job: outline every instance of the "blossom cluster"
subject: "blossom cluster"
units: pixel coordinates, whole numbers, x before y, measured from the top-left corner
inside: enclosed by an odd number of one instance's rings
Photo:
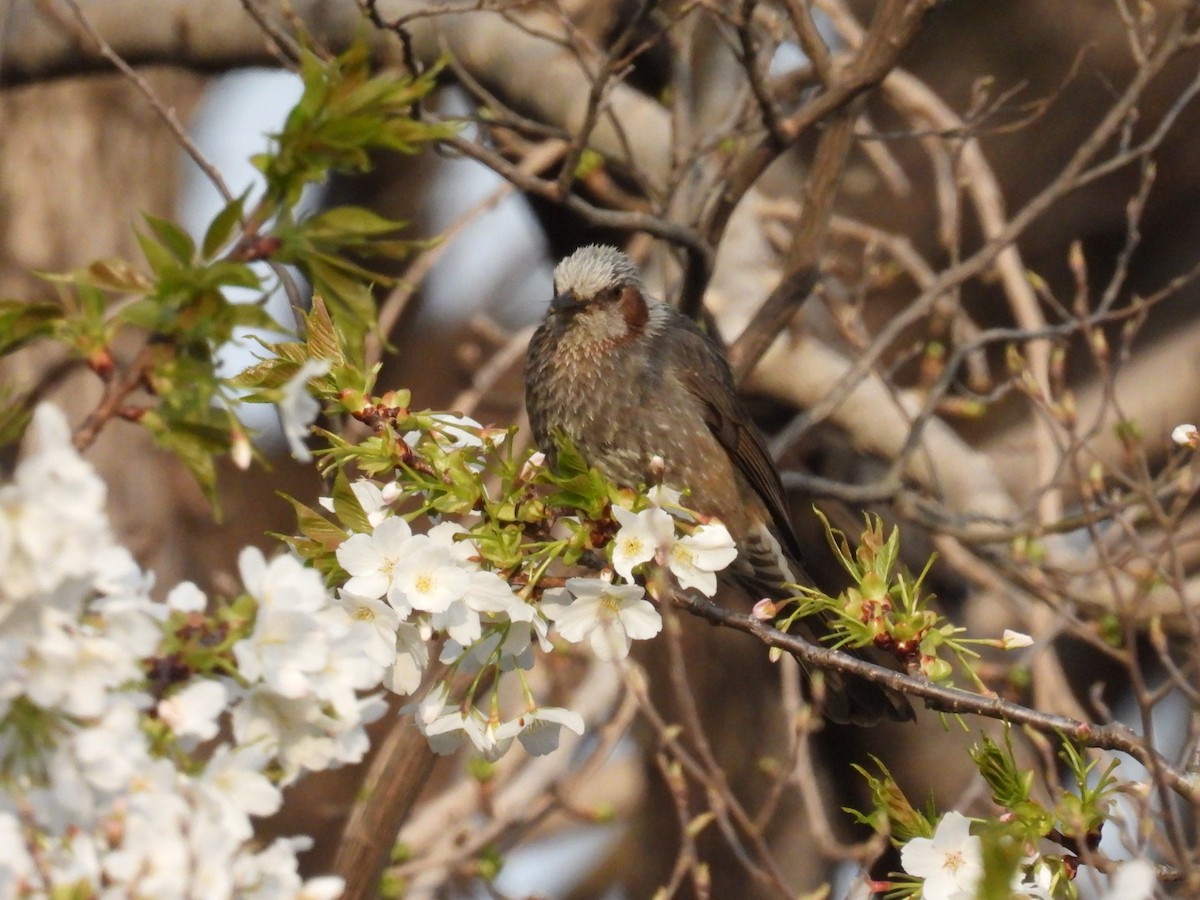
[[[57,409],[44,405],[34,414],[30,444],[10,483],[0,486],[0,848],[0,897],[64,895],[174,897],[327,898],[341,893],[340,878],[300,879],[296,855],[310,844],[307,837],[280,838],[262,850],[253,845],[251,817],[272,814],[282,804],[278,782],[268,774],[280,765],[291,773],[361,756],[366,745],[361,726],[373,702],[356,699],[354,691],[371,681],[361,671],[348,675],[350,619],[330,602],[317,576],[286,556],[267,564],[256,550],[242,554],[241,572],[258,604],[253,633],[233,646],[243,677],[189,677],[156,692],[147,677],[176,620],[199,614],[207,600],[193,584],[178,585],[165,605],[149,599],[152,579],[114,539],[105,514],[106,486],[72,447],[66,421]],[[228,714],[234,739],[218,740],[220,724]]]
[[[676,520],[667,510],[673,510],[685,520],[695,519],[695,514],[680,505],[681,493],[660,484],[649,492],[650,506],[636,513],[618,506],[613,508],[613,514],[621,526],[614,539],[613,568],[627,581],[633,581],[633,569],[643,563],[653,561],[668,568],[683,589],[693,588],[711,597],[717,590],[717,573],[731,564],[737,555],[736,547],[730,534],[723,524],[714,519],[698,524],[688,534],[676,536]]]
[[[976,896],[984,873],[983,845],[980,837],[970,833],[971,820],[959,812],[949,811],[940,819],[931,837],[914,837],[901,848],[901,863],[906,873],[921,879],[921,900],[970,900]],[[1016,870],[1009,886],[1009,896],[1034,900],[1052,900],[1060,894],[1055,891],[1055,878],[1051,868],[1038,854],[1030,854]],[[1105,900],[1144,900],[1152,896],[1155,884],[1155,869],[1147,860],[1136,859],[1123,863],[1112,876]]]
[[[333,591],[297,557],[244,549],[237,560],[244,594],[229,601],[212,600],[191,582],[171,587],[164,603],[150,599],[154,580],[115,539],[105,513],[106,486],[72,447],[66,420],[57,409],[44,405],[35,413],[25,454],[10,483],[0,486],[0,847],[0,897],[76,892],[106,896],[308,898],[335,897],[342,888],[339,878],[300,879],[296,855],[311,844],[304,835],[279,839],[263,849],[253,842],[253,820],[280,810],[281,788],[305,774],[361,760],[369,746],[365,726],[386,711],[380,687],[408,696],[419,689],[436,639],[441,661],[470,674],[489,666],[522,679],[525,707],[502,717],[497,699],[451,698],[447,683],[438,683],[406,708],[439,754],[468,746],[492,760],[518,742],[535,756],[556,749],[563,727],[581,735],[584,721],[573,711],[538,705],[524,677],[537,649],[550,650],[554,639],[589,645],[602,660],[624,657],[632,641],[657,635],[662,620],[634,573],[651,560],[670,568],[682,584],[712,593],[716,572],[736,555],[727,532],[717,523],[693,524],[681,538],[664,506],[679,497],[661,492],[640,513],[618,508],[612,566],[622,578],[570,578],[535,601],[492,569],[463,525],[445,521],[417,534],[399,510],[403,489],[361,478],[350,487],[365,516],[366,531],[348,531],[335,556],[346,577]],[[448,418],[411,442],[481,440],[475,423]]]
[[[440,660],[468,673],[491,666],[500,673],[527,670],[534,664],[533,646],[551,650],[548,605],[534,604],[516,592],[498,573],[482,567],[479,549],[461,525],[445,521],[416,534],[406,520],[391,508],[400,491],[362,479],[351,486],[373,530],[349,535],[336,551],[338,563],[349,576],[338,592],[338,601],[359,624],[364,652],[386,668],[384,684],[399,694],[412,694],[420,685],[429,660],[429,648],[435,636],[444,640]],[[538,756],[556,749],[561,726],[581,735],[584,724],[577,712],[536,705],[527,689],[527,709],[504,721],[494,709],[485,715],[472,698],[453,703],[447,683],[439,681],[411,711],[435,751],[446,755],[467,744],[491,761],[500,757],[517,738],[527,751]],[[580,587],[581,604],[587,602],[588,588]],[[587,627],[570,635],[582,641]]]
[[[662,618],[635,580],[635,569],[654,560],[670,570],[682,585],[713,594],[717,575],[737,554],[728,531],[716,521],[697,525],[681,537],[676,535],[676,519],[663,507],[679,509],[682,519],[691,519],[677,492],[658,487],[650,493],[651,506],[636,513],[618,506],[612,509],[620,527],[612,543],[612,567],[627,583],[613,583],[612,577],[568,578],[563,587],[547,589],[537,603],[487,566],[480,548],[463,525],[445,520],[418,534],[398,510],[405,493],[401,486],[360,479],[349,486],[363,512],[369,530],[349,534],[336,550],[337,563],[348,576],[338,591],[339,601],[362,626],[371,657],[387,667],[385,684],[396,693],[411,694],[420,684],[429,661],[428,648],[435,638],[442,641],[441,662],[472,674],[491,666],[499,674],[514,672],[521,678],[527,705],[514,716],[503,717],[494,701],[484,713],[476,696],[455,699],[444,681],[432,686],[422,701],[407,707],[435,751],[447,754],[467,745],[491,761],[504,754],[516,739],[535,756],[557,748],[562,727],[582,734],[583,720],[574,711],[537,705],[521,673],[533,666],[535,646],[548,652],[554,638],[589,646],[602,661],[625,658],[633,640],[650,639],[661,630]],[[496,438],[471,419],[438,413],[427,434],[406,433],[404,443],[419,447],[423,438],[445,446],[479,446]],[[336,504],[328,497],[322,504],[332,512]]]
[[[389,513],[389,498],[399,495],[362,479],[351,488],[374,525],[369,533],[352,533],[336,550],[337,561],[349,576],[338,592],[338,601],[358,624],[363,652],[385,668],[384,684],[396,693],[411,694],[418,688],[429,660],[429,646],[435,636],[445,638],[440,660],[471,672],[493,665],[502,672],[532,667],[534,644],[550,650],[549,625],[542,609],[517,595],[501,576],[480,566],[478,549],[460,524],[443,522],[424,533],[415,533],[403,517]],[[529,752],[543,754],[557,748],[559,725],[582,734],[583,720],[571,711],[537,707],[532,701],[524,712],[503,723],[497,713],[483,714],[472,701],[452,703],[445,682],[435,685],[415,710],[418,724],[437,753],[450,753],[467,743],[488,759],[498,759],[517,737]]]

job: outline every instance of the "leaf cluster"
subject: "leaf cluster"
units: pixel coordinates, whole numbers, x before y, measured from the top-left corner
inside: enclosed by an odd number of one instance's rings
[[[371,532],[368,516],[349,484],[363,475],[390,486],[396,509],[408,519],[449,517],[463,524],[484,565],[532,593],[551,565],[574,566],[588,553],[601,548],[611,525],[606,516],[615,491],[570,445],[563,444],[553,470],[527,452],[518,454],[512,437],[516,430],[488,428],[458,416],[429,410],[408,410],[406,393],[379,398],[365,395],[354,415],[373,424],[373,433],[360,441],[349,441],[334,433],[323,432],[330,446],[318,454],[332,483],[331,509],[316,509],[289,497],[298,515],[299,535],[285,538],[294,549],[334,581],[345,577],[332,553],[351,532]]]
[[[362,208],[342,206],[306,216],[301,203],[306,187],[326,180],[332,172],[366,172],[378,151],[412,153],[450,133],[448,125],[421,122],[416,106],[435,85],[435,70],[413,79],[394,71],[373,71],[367,47],[360,42],[339,56],[325,57],[305,49],[299,63],[304,92],[268,152],[253,158],[266,183],[258,200],[247,193],[231,199],[207,226],[199,243],[175,222],[147,215],[138,237],[142,260],[102,259],[71,273],[47,276],[59,286],[59,302],[0,301],[0,354],[11,353],[35,340],[54,339],[105,381],[106,397],[95,430],[114,417],[142,423],[160,446],[179,456],[211,498],[217,477],[213,458],[229,451],[242,431],[233,409],[242,401],[276,402],[281,384],[308,358],[332,360],[327,386],[345,393],[345,407],[352,409],[369,390],[375,372],[364,371],[363,338],[375,326],[374,289],[391,281],[381,266],[423,244],[399,237],[404,225]],[[292,279],[280,264],[296,266],[320,298],[306,317],[297,311],[297,325],[308,330],[299,340],[271,345],[279,360],[264,359],[247,373],[229,379],[218,374],[215,354],[241,332],[288,334],[290,326],[273,320],[264,307],[269,294]],[[37,397],[21,397],[0,416],[0,440],[15,439]],[[126,335],[140,335],[141,351],[125,359],[115,348],[131,346]],[[269,272],[253,262],[271,263]]]
[[[826,615],[836,646],[862,647],[874,646],[894,653],[906,667],[917,670],[935,682],[950,683],[954,668],[944,654],[951,653],[971,674],[968,658],[976,655],[960,636],[964,630],[945,619],[932,606],[935,596],[923,589],[923,582],[936,557],[931,557],[915,579],[899,564],[900,530],[895,526],[888,534],[881,517],[868,515],[858,543],[853,549],[845,533],[833,527],[821,511],[816,509],[836,558],[852,582],[838,597],[830,597],[814,587],[792,584],[798,595],[784,622],[815,615]]]

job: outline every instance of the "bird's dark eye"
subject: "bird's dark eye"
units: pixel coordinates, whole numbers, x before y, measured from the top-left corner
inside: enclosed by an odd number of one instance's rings
[[[601,289],[596,295],[596,300],[607,303],[615,301],[620,296],[620,288],[616,286],[611,286]]]

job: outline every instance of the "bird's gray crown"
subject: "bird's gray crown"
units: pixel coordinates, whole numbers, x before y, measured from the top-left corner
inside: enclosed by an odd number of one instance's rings
[[[614,247],[603,245],[588,245],[577,250],[558,264],[554,272],[554,287],[556,294],[574,293],[578,298],[586,300],[594,297],[606,288],[629,285],[642,288],[638,269],[626,254]]]

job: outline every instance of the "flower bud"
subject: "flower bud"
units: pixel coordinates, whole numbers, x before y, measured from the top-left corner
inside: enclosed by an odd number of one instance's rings
[[[658,455],[655,455],[650,458],[649,470],[652,477],[655,482],[661,482],[666,470],[666,464],[664,458]]]
[[[252,446],[245,432],[240,429],[234,429],[231,434],[230,457],[235,466],[240,470],[244,471],[248,469],[252,461]]]
[[[1200,432],[1194,424],[1180,424],[1171,432],[1171,438],[1175,444],[1193,449],[1200,447]]]
[[[764,621],[768,621],[774,619],[778,612],[778,608],[776,604],[768,598],[763,598],[754,604],[751,615],[755,618]]]
[[[1001,644],[1002,649],[1007,650],[1013,650],[1028,647],[1034,643],[1033,638],[1029,635],[1006,628],[1002,635]]]
[[[520,479],[526,481],[531,479],[536,473],[539,470],[545,466],[546,456],[544,452],[539,451],[532,454],[524,464],[520,472]]]
[[[950,663],[936,657],[928,656],[921,659],[921,668],[927,678],[934,682],[943,682],[949,680],[952,674],[952,667]]]

